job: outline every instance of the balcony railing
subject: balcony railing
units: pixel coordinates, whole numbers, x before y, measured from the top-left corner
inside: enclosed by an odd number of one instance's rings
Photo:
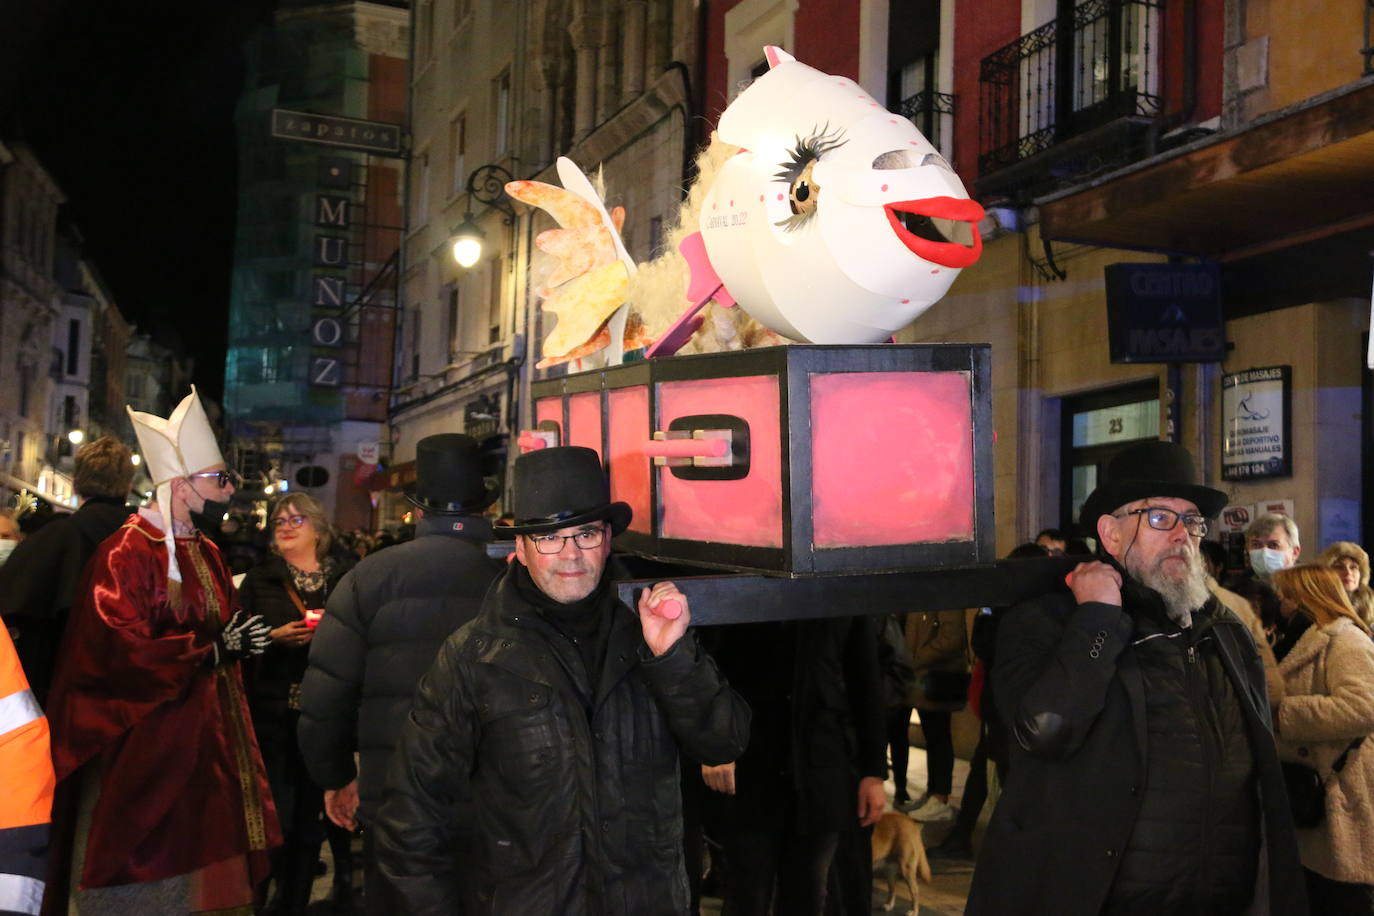
[[[1072,21],[1053,20],[982,59],[980,71],[981,113],[979,171],[983,176],[1031,157],[1063,141],[1124,117],[1154,117],[1160,113],[1159,74],[1161,0],[1088,0],[1074,8]]]
[[[955,107],[955,95],[927,90],[908,97],[900,102],[898,112],[913,123],[931,143],[937,149],[947,156],[949,152],[943,142],[950,136]]]

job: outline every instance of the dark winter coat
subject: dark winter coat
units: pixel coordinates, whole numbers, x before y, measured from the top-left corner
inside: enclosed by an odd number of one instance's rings
[[[481,519],[436,516],[420,519],[415,539],[369,555],[346,576],[332,594],[309,651],[309,666],[302,685],[302,713],[298,729],[301,751],[312,778],[325,789],[339,789],[358,777],[362,819],[369,822],[379,807],[387,766],[419,679],[430,666],[445,638],[477,614],[483,596],[503,565],[487,556],[484,544],[490,537],[490,524]],[[361,774],[354,764],[354,751],[359,753]]]
[[[689,632],[660,658],[649,655],[636,613],[612,597],[602,612],[612,615],[600,679],[590,684],[578,648],[519,595],[512,570],[495,586],[479,617],[449,639],[419,687],[391,769],[377,840],[381,867],[403,900],[406,914],[559,914],[563,916],[648,916],[686,913],[689,903],[684,857],[678,750],[697,762],[715,765],[735,760],[748,741],[749,710]]]
[[[712,653],[732,685],[749,703],[754,717],[748,748],[737,762],[735,808],[740,829],[771,832],[790,822],[802,834],[844,831],[857,825],[857,788],[861,777],[886,778],[885,706],[879,666],[877,628],[884,620],[876,617],[841,617],[807,621],[734,625],[717,628],[711,635]]]
[[[1248,912],[1299,916],[1307,911],[1293,828],[1270,727],[1262,664],[1246,626],[1211,599],[1204,616],[1212,617],[1207,640],[1199,633],[1191,647],[1155,634],[1159,627],[1141,623],[1145,602],[1160,602],[1157,594],[1128,580],[1123,607],[1091,602],[1078,605],[1066,589],[1011,608],[1000,622],[992,688],[1014,737],[1011,773],[986,835],[966,908],[969,914],[1095,916],[1104,910],[1119,879],[1123,855],[1141,841],[1137,829],[1144,801],[1148,765],[1170,755],[1151,753],[1149,702],[1141,650],[1213,654],[1215,663],[1200,661],[1194,674],[1223,679],[1224,689],[1213,683],[1211,705],[1238,704],[1248,745],[1242,762],[1252,764],[1263,828],[1258,874],[1269,879],[1256,887]],[[1161,683],[1158,668],[1149,680],[1158,689]],[[1219,722],[1220,742],[1231,726]]]
[[[121,499],[89,498],[71,515],[58,516],[18,544],[0,570],[0,611],[7,626],[17,631],[16,650],[36,698],[45,704],[68,614],[87,562],[102,542],[122,526],[130,514]]]

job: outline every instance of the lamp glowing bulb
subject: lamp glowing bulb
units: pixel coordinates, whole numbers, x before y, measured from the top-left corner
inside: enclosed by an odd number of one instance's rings
[[[270,496],[275,492],[275,488],[271,485],[267,485],[264,489],[264,494]]]
[[[481,240],[476,238],[464,236],[456,239],[453,243],[452,250],[455,261],[461,266],[465,268],[471,267],[480,259],[482,248]]]
[[[83,442],[85,437],[83,431],[79,429],[72,429],[67,436],[68,440],[74,445],[79,445]]]
[[[138,453],[134,453],[131,457],[131,463],[136,467],[141,465],[142,461],[141,457]]]

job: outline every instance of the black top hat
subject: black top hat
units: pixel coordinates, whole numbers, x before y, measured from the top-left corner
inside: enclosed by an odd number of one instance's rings
[[[1090,533],[1095,532],[1098,517],[1112,513],[1125,504],[1149,497],[1173,497],[1192,501],[1204,517],[1214,518],[1228,502],[1227,493],[1196,483],[1197,477],[1192,455],[1182,446],[1167,441],[1151,440],[1128,447],[1113,457],[1107,466],[1104,479],[1084,502],[1080,515],[1080,524]]]
[[[416,446],[416,482],[404,492],[407,499],[427,513],[449,515],[473,514],[489,506],[499,496],[499,491],[485,483],[481,469],[482,457],[476,441],[467,435],[450,433],[433,435],[421,439]]]
[[[590,448],[566,446],[541,449],[521,455],[515,462],[513,492],[515,525],[495,528],[496,537],[507,538],[522,534],[540,534],[603,519],[611,522],[613,536],[621,533],[631,521],[632,511],[626,502],[611,502],[606,475],[596,452]]]

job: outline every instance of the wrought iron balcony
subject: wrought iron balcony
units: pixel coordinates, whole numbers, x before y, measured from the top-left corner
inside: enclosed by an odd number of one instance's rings
[[[897,112],[912,122],[933,145],[943,153],[948,153],[942,141],[949,136],[955,109],[955,95],[926,90],[900,101]]]
[[[982,60],[980,70],[981,109],[979,170],[982,177],[1026,160],[1059,144],[1124,118],[1154,118],[1160,114],[1160,29],[1162,0],[1088,0],[1074,7],[1072,18],[1060,17],[1022,36]]]

